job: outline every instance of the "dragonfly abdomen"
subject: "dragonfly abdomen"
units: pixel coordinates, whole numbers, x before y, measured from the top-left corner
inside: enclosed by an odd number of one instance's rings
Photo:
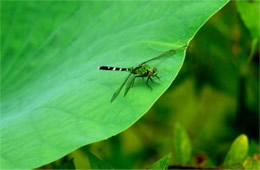
[[[105,66],[101,66],[100,65],[99,70],[104,70],[117,71],[129,71],[132,69],[128,68],[124,68],[116,67]]]

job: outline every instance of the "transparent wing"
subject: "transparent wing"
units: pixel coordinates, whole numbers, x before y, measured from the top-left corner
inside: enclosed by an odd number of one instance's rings
[[[126,89],[124,95],[125,96],[126,96],[130,88],[133,87],[134,82],[136,77],[134,76],[133,76],[128,84],[127,83]]]
[[[122,89],[131,75],[133,74],[131,73],[129,73],[129,74],[126,79],[125,79],[123,83],[120,87],[113,95],[111,101],[111,103],[114,101],[119,94]]]
[[[172,49],[160,55],[146,61],[142,63],[141,64],[141,65],[151,61],[154,60],[156,60],[162,58],[169,57],[175,54],[177,50],[185,49],[187,46],[186,44],[185,46],[183,46],[175,50]]]

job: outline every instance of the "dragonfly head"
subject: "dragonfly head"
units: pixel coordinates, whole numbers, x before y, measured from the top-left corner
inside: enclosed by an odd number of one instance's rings
[[[149,74],[151,76],[157,76],[157,68],[153,67],[155,68],[151,68]]]

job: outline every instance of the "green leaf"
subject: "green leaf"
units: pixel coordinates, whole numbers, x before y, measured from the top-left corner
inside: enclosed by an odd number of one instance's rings
[[[248,139],[246,135],[242,134],[243,135],[238,136],[232,144],[230,149],[229,150],[223,164],[224,169],[225,168],[241,168],[242,166],[242,164],[247,155],[248,151]]]
[[[115,1],[67,1],[63,3],[57,1],[53,2],[33,1],[7,1],[1,2],[1,120],[1,147],[0,164],[1,168],[35,168],[55,160],[82,146],[108,138],[121,132],[128,128],[147,112],[153,104],[171,84],[177,75],[184,61],[184,52],[182,51],[158,64],[158,73],[161,78],[160,82],[151,84],[153,91],[147,87],[142,79],[136,80],[134,88],[131,89],[125,98],[121,93],[111,105],[110,101],[111,97],[128,75],[124,72],[117,72],[101,71],[96,68],[102,65],[128,67],[137,65],[146,60],[161,54],[170,49],[174,49],[188,43],[203,24],[215,13],[229,1],[227,0],[219,1],[204,0],[200,1]]]
[[[175,160],[176,162],[174,163],[182,165],[189,163],[189,162],[191,158],[191,146],[189,138],[184,128],[178,123],[176,123],[174,127],[174,144]]]
[[[236,1],[236,6],[241,18],[246,26],[249,30],[253,39],[258,39],[260,35],[259,29],[259,21],[260,9],[260,5],[258,0],[245,0],[241,1]]]
[[[172,154],[171,156],[171,153],[167,155],[162,158],[153,164],[149,169],[162,169],[163,170],[168,169],[169,162],[171,158]]]
[[[101,160],[93,154],[89,152],[87,152],[91,168],[94,169],[113,169],[113,167],[107,163]]]
[[[257,49],[257,46],[259,42],[260,33],[259,30],[260,29],[259,26],[260,6],[260,2],[257,0],[245,0],[241,1],[236,1],[236,6],[241,18],[246,26],[250,32],[252,39],[251,50],[250,52],[248,61],[252,60],[253,57]]]

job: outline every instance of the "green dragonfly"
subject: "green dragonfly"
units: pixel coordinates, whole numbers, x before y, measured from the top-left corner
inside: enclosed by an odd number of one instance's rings
[[[152,87],[149,85],[149,81],[153,82],[153,80],[152,78],[154,77],[160,80],[160,79],[157,72],[157,68],[155,67],[151,67],[147,64],[148,62],[162,58],[169,57],[175,54],[177,50],[182,49],[184,49],[188,46],[186,45],[184,46],[179,48],[175,50],[171,49],[172,50],[167,51],[160,55],[150,59],[142,63],[135,67],[125,68],[118,67],[102,66],[99,67],[99,70],[118,71],[124,71],[129,72],[129,74],[123,83],[120,87],[113,95],[111,100],[111,104],[114,101],[119,94],[120,92],[127,82],[131,75],[134,75],[128,84],[125,90],[124,96],[126,96],[130,88],[133,87],[135,79],[138,78],[143,78],[147,77],[146,84],[152,91]]]

